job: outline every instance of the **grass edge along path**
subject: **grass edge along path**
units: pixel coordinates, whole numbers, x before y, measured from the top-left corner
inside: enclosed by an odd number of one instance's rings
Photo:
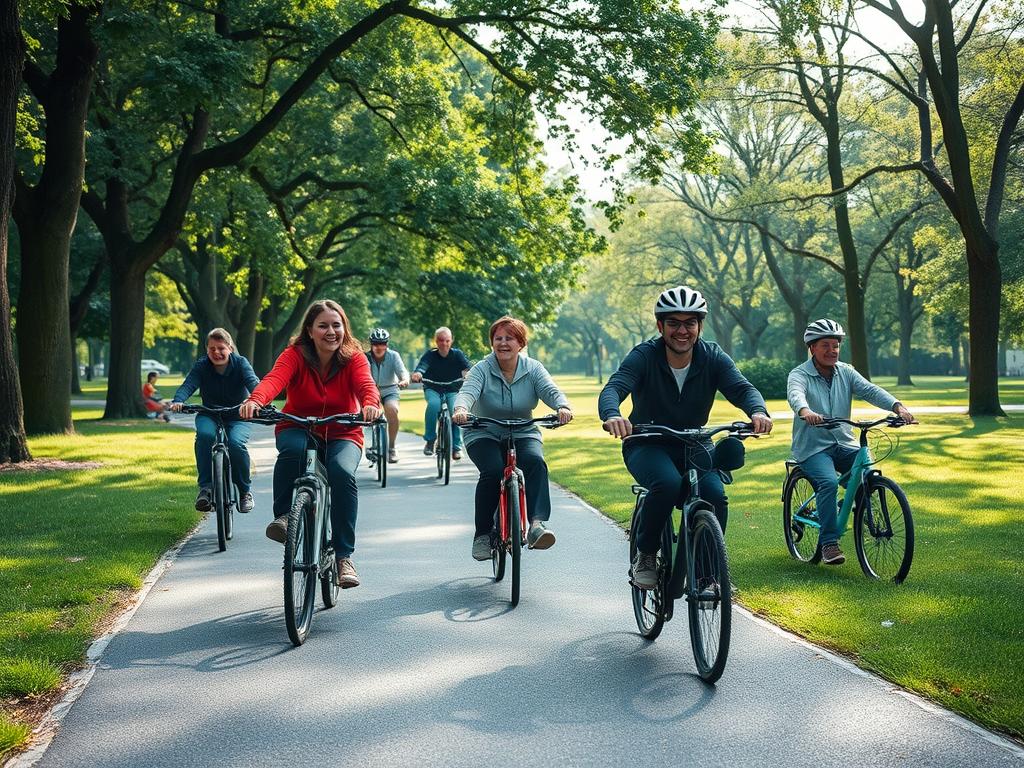
[[[1019,527],[1017,467],[1024,466],[1024,416],[973,420],[964,415],[922,415],[923,424],[898,431],[900,447],[880,465],[883,472],[897,480],[908,494],[917,531],[914,564],[906,584],[897,587],[868,580],[860,571],[850,534],[844,540],[848,563],[838,568],[812,567],[793,561],[786,550],[781,531],[781,490],[784,460],[789,456],[791,422],[778,419],[771,438],[748,442],[747,465],[736,473],[736,482],[727,488],[731,505],[726,541],[739,601],[753,613],[817,645],[836,651],[861,667],[994,730],[1018,739],[1024,736],[1024,615],[1019,608],[1019,596],[1024,587],[1024,534]],[[632,511],[631,479],[622,462],[620,445],[602,432],[596,414],[597,384],[579,377],[556,377],[573,402],[577,419],[571,426],[544,435],[551,478],[623,527]],[[731,422],[740,414],[727,403],[718,402],[709,418],[712,424]],[[900,388],[896,393],[914,408],[913,388]],[[921,405],[946,405],[934,392]],[[770,411],[785,410],[783,401],[768,401]],[[632,626],[632,615],[623,615],[624,627]]]
[[[31,739],[31,731],[63,693],[70,675],[82,668],[88,646],[120,615],[156,562],[193,530],[202,515],[193,509],[195,478],[192,457],[192,432],[149,421],[104,422],[81,417],[95,414],[85,410],[75,410],[77,433],[29,439],[33,457],[102,463],[98,469],[47,472],[16,470],[0,473],[0,524],[6,535],[0,561],[0,762],[26,747]]]

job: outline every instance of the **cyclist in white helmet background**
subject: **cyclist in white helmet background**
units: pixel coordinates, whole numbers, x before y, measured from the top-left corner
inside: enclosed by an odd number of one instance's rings
[[[717,392],[721,392],[729,401],[747,415],[756,433],[770,433],[773,424],[760,393],[740,372],[730,357],[715,343],[700,339],[708,307],[702,293],[684,285],[663,291],[655,304],[654,313],[659,335],[632,348],[599,396],[599,413],[607,432],[620,439],[632,434],[634,424],[656,424],[678,429],[705,427]],[[656,555],[662,530],[683,488],[683,453],[676,447],[652,442],[640,445],[632,441],[623,444],[624,463],[637,482],[648,489],[637,536],[638,552],[632,567],[632,582],[641,588],[652,589],[656,583]],[[728,508],[723,484],[718,472],[705,472],[699,481],[700,496],[711,503],[724,533],[726,527]],[[628,420],[620,414],[620,404],[631,395],[633,408]]]
[[[809,359],[789,372],[787,386],[787,399],[795,415],[792,437],[792,453],[815,490],[818,516],[821,525],[819,539],[822,563],[833,565],[842,564],[846,560],[838,543],[840,533],[836,525],[838,480],[837,472],[844,473],[851,468],[860,446],[849,424],[833,429],[813,428],[827,417],[850,419],[852,399],[855,395],[877,407],[892,411],[909,424],[914,421],[912,414],[892,395],[866,379],[850,365],[839,361],[840,346],[846,333],[836,321],[823,318],[808,324],[804,334],[804,342],[808,347]]]
[[[399,416],[400,389],[407,387],[410,382],[409,375],[399,353],[389,347],[390,334],[385,328],[376,328],[369,334],[370,351],[366,353],[373,379],[377,385],[388,425],[389,439],[388,443],[390,447],[388,459],[389,464],[397,462],[396,440],[400,425]]]

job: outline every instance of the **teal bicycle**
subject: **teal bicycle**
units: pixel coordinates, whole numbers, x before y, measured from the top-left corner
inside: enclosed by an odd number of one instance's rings
[[[855,545],[858,560],[865,576],[901,584],[910,572],[914,550],[914,528],[911,510],[905,493],[896,482],[882,475],[868,447],[868,434],[881,424],[896,429],[908,423],[896,416],[889,416],[875,421],[861,422],[838,418],[826,418],[818,427],[834,429],[845,423],[860,429],[859,450],[851,470],[840,477],[840,485],[846,489],[838,511],[837,521],[841,537],[846,533],[852,511]],[[782,497],[784,535],[790,554],[799,561],[815,564],[821,560],[820,531],[821,525],[817,513],[815,492],[809,480],[795,461],[787,461]],[[890,440],[890,453],[895,444]]]

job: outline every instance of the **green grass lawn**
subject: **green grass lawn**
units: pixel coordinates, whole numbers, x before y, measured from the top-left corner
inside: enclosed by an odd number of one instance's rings
[[[191,432],[148,421],[100,423],[101,410],[74,410],[77,434],[29,440],[34,458],[52,457],[75,462],[102,462],[100,469],[40,472],[11,471],[0,473],[0,527],[4,534],[0,565],[0,755],[24,742],[28,728],[21,715],[57,691],[64,677],[82,663],[85,649],[119,601],[140,587],[142,578],[162,554],[194,526],[200,517],[192,505],[195,484]]]

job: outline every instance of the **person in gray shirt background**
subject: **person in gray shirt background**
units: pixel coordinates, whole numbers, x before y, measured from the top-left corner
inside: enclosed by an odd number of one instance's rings
[[[859,443],[848,424],[835,429],[813,428],[827,417],[850,419],[852,398],[856,395],[879,408],[892,411],[907,423],[913,423],[914,417],[895,397],[866,379],[850,365],[839,361],[839,352],[845,332],[839,324],[829,319],[821,319],[808,324],[804,336],[811,357],[791,371],[787,383],[787,399],[795,415],[792,438],[793,457],[799,464],[815,491],[820,528],[821,562],[831,565],[840,565],[846,560],[838,544],[839,532],[836,524],[838,479],[837,472],[846,472],[851,468],[859,449]]]
[[[388,459],[389,464],[397,462],[396,440],[400,425],[399,414],[400,391],[409,385],[409,375],[398,352],[389,348],[390,333],[385,328],[376,328],[369,334],[370,351],[366,353],[373,379],[377,385],[388,426],[389,439],[388,443],[390,447]]]

